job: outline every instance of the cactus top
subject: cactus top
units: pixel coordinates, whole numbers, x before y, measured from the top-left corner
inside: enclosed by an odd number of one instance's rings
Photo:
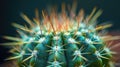
[[[17,29],[18,34],[19,32],[20,38],[18,37],[5,36],[5,38],[14,41],[9,43],[4,43],[4,45],[12,45],[13,47],[13,49],[11,49],[12,54],[13,52],[13,57],[8,58],[9,60],[12,59],[18,59],[18,65],[21,67],[112,67],[111,63],[113,62],[112,60],[112,56],[113,52],[110,49],[106,44],[107,41],[119,39],[119,37],[116,37],[112,38],[112,36],[101,36],[99,32],[101,30],[107,28],[111,26],[111,24],[101,25],[103,26],[99,25],[97,26],[95,22],[97,22],[97,18],[101,15],[102,11],[103,10],[98,10],[96,13],[96,8],[94,8],[90,15],[85,16],[84,13],[83,9],[81,9],[78,13],[75,13],[75,4],[73,4],[73,6],[70,11],[65,11],[65,4],[62,4],[62,10],[59,14],[55,9],[52,9],[48,15],[46,11],[42,11],[42,19],[39,18],[39,14],[37,9],[36,12],[36,16],[33,20],[33,21],[28,18],[25,14],[21,14],[22,18],[29,24],[26,26],[24,26],[19,24],[13,23],[13,27],[14,25]]]

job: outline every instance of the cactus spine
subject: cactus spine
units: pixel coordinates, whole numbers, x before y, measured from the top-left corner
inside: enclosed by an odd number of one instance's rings
[[[21,67],[111,67],[112,57],[113,57],[112,54],[113,52],[107,47],[106,42],[114,39],[110,38],[106,40],[106,37],[104,36],[100,36],[98,32],[100,30],[107,28],[111,26],[111,24],[107,24],[102,26],[95,26],[97,25],[93,22],[96,22],[98,17],[101,15],[102,11],[100,10],[99,9],[96,13],[96,8],[94,8],[91,14],[86,17],[84,17],[84,11],[81,9],[76,17],[75,14],[74,10],[71,10],[70,14],[67,14],[67,12],[65,12],[64,5],[62,5],[62,9],[63,9],[61,13],[57,14],[55,10],[52,11],[51,14],[46,14],[45,11],[42,11],[43,18],[40,22],[39,14],[37,10],[36,11],[36,17],[32,22],[25,14],[21,14],[22,18],[29,24],[29,27],[24,26],[19,24],[14,23],[13,26],[15,26],[17,29],[18,34],[19,32],[20,38],[18,37],[5,36],[5,38],[11,40],[15,42],[8,43],[4,43],[4,45],[12,45],[13,47],[14,48],[10,51],[13,53],[13,56],[7,59],[17,59],[18,61],[18,65]]]

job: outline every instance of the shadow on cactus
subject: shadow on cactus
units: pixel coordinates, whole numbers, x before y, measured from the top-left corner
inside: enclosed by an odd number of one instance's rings
[[[16,27],[18,34],[19,32],[20,37],[4,36],[4,38],[13,41],[8,43],[3,43],[3,45],[9,45],[13,47],[10,52],[14,53],[12,54],[14,55],[7,59],[8,60],[17,59],[18,66],[21,67],[114,67],[113,54],[117,54],[114,52],[110,50],[113,49],[107,45],[112,45],[109,43],[110,44],[106,44],[106,42],[119,39],[120,38],[119,36],[115,36],[105,35],[101,34],[100,31],[111,26],[111,24],[101,25],[96,25],[97,18],[102,14],[102,10],[96,10],[98,9],[94,8],[90,15],[85,16],[84,13],[83,9],[80,10],[76,16],[76,6],[75,2],[72,6],[72,8],[69,8],[67,12],[65,4],[62,4],[62,9],[60,13],[57,12],[56,9],[51,9],[51,11],[47,13],[47,11],[43,10],[42,13],[42,19],[39,18],[39,14],[37,9],[35,12],[36,16],[33,20],[30,20],[25,14],[21,14],[22,18],[30,25],[28,26],[24,26],[19,24],[13,23],[13,26]],[[113,46],[111,47],[117,47],[115,46],[117,45]]]

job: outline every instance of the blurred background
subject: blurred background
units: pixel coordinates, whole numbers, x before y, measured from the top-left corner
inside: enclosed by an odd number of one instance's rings
[[[7,42],[7,40],[3,39],[2,36],[5,35],[11,35],[15,36],[16,32],[14,27],[12,27],[11,23],[14,22],[16,22],[22,24],[26,24],[22,22],[26,22],[20,17],[20,13],[24,13],[28,15],[31,19],[33,18],[35,14],[34,13],[35,9],[38,8],[41,14],[42,9],[48,8],[50,7],[46,7],[52,5],[57,5],[58,9],[58,13],[59,12],[61,4],[64,2],[67,4],[72,4],[74,0],[0,0],[0,43]],[[97,9],[101,9],[103,10],[103,14],[99,17],[98,21],[100,22],[98,23],[111,22],[112,22],[113,26],[107,30],[111,31],[109,32],[114,31],[118,31],[113,33],[116,34],[120,35],[120,7],[120,0],[76,0],[78,4],[77,8],[78,10],[82,8],[85,10],[85,14],[89,14],[95,6],[99,8]],[[5,62],[7,62],[4,59],[9,56],[12,55],[8,52],[9,48],[5,47],[0,45],[0,65],[4,63]]]

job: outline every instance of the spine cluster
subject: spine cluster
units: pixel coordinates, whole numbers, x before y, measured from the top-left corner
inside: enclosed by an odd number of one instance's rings
[[[13,24],[17,29],[18,34],[19,32],[20,38],[18,37],[5,36],[4,38],[14,41],[9,43],[4,43],[4,45],[12,45],[13,47],[14,48],[10,51],[13,53],[13,56],[9,58],[8,59],[8,60],[13,59],[18,59],[18,65],[21,67],[112,67],[111,65],[113,56],[111,55],[115,52],[112,52],[110,48],[106,45],[106,42],[113,40],[119,39],[119,37],[115,37],[104,35],[101,36],[99,32],[97,32],[101,30],[107,28],[111,26],[111,24],[101,25],[103,26],[99,25],[98,26],[93,22],[97,22],[97,18],[101,15],[102,11],[100,10],[99,9],[96,13],[96,8],[94,8],[91,14],[85,17],[84,15],[84,11],[82,10],[79,11],[77,17],[75,14],[75,9],[71,9],[69,15],[65,10],[65,4],[62,4],[62,12],[58,14],[57,14],[55,10],[53,9],[50,14],[46,14],[46,12],[44,11],[42,11],[43,18],[40,22],[39,14],[37,10],[36,11],[36,18],[34,18],[32,22],[25,14],[21,14],[22,18],[29,24],[29,27],[14,23]],[[72,8],[75,8],[75,4],[73,4],[74,7]]]

